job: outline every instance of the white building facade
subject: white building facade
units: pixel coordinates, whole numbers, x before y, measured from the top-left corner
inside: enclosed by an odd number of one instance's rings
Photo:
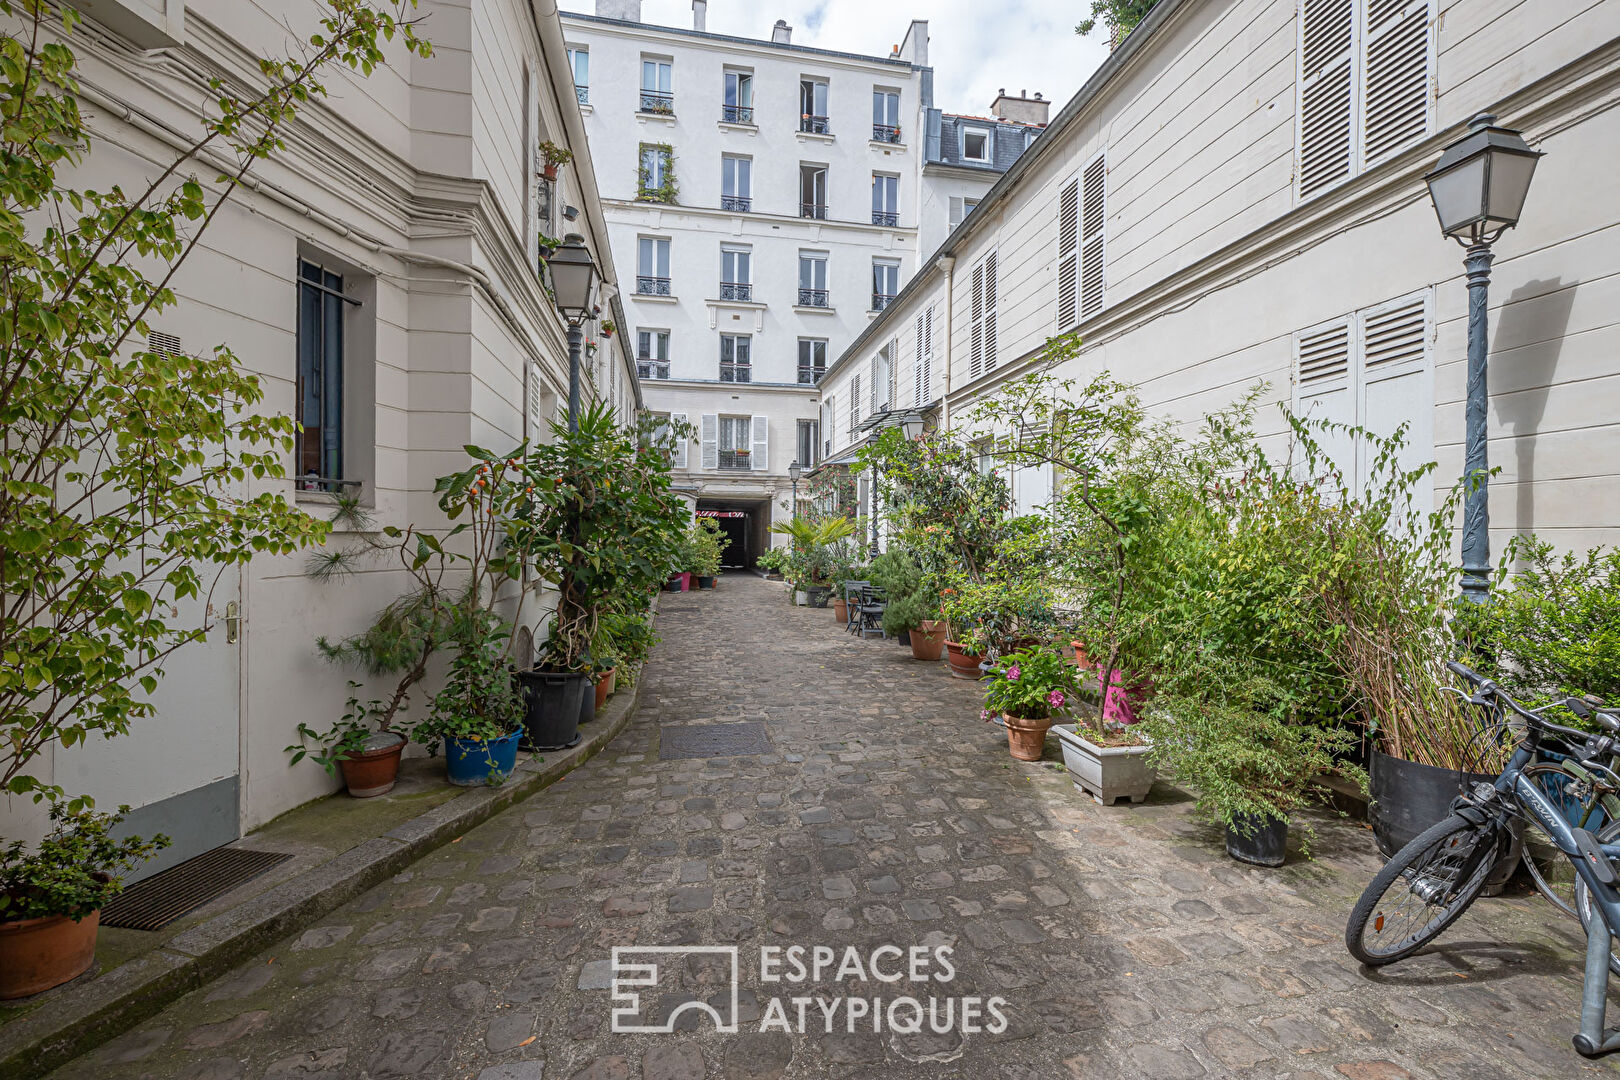
[[[595,15],[563,14],[581,108],[585,111],[617,262],[625,276],[626,335],[636,352],[649,411],[690,423],[695,434],[676,449],[677,482],[699,508],[745,515],[721,519],[732,534],[728,559],[746,564],[770,545],[769,525],[790,516],[790,464],[812,468],[824,454],[819,380],[832,360],[870,324],[916,271],[919,244],[944,238],[951,214],[985,192],[1027,142],[1026,124],[988,150],[975,138],[983,159],[929,171],[930,136],[937,156],[943,116],[933,105],[926,22],[914,20],[893,56],[871,58],[794,44],[791,28],[779,22],[769,42],[707,33],[705,3],[697,0],[692,29],[644,25],[637,0],[599,0]]]
[[[583,233],[609,284],[601,318],[624,322],[611,293],[615,270],[559,22],[522,0],[421,0],[434,57],[411,59],[399,48],[365,80],[338,63],[324,73],[330,96],[307,103],[285,133],[286,149],[256,166],[174,281],[179,303],[154,320],[155,339],[172,349],[204,350],[225,341],[263,382],[266,412],[296,416],[306,428],[284,481],[251,482],[246,496],[277,489],[312,515],[332,516],[335,490],[354,493],[376,527],[446,528],[433,491],[435,477],[467,467],[466,444],[508,451],[565,415],[569,381],[564,327],[537,274],[540,234]],[[140,871],[146,875],[225,842],[338,785],[311,761],[290,767],[285,750],[301,720],[323,729],[342,714],[350,680],[365,676],[322,660],[315,638],[339,639],[363,630],[408,581],[386,563],[365,566],[345,581],[321,584],[304,574],[304,560],[261,557],[224,577],[213,594],[208,637],[173,656],[156,696],[160,711],[125,737],[57,750],[40,761],[45,779],[108,806],[133,806],[126,828],[138,834],[168,833],[176,843]],[[230,0],[97,0],[82,7],[89,18],[69,38],[95,143],[71,185],[139,191],[203,122],[188,104],[210,100],[207,77],[214,70],[254,71],[257,52],[316,30],[314,4],[290,13]],[[633,359],[623,337],[605,338],[594,321],[586,332],[599,345],[585,361],[585,400],[611,402],[628,422],[639,404]],[[25,799],[0,800],[0,836],[37,836],[40,809]],[[574,152],[555,180],[544,178],[540,146],[546,141]],[[343,407],[324,418],[306,408],[314,377]],[[362,698],[387,696],[380,680],[355,692]],[[358,539],[343,526],[329,543],[348,546]],[[536,597],[524,609],[532,617],[546,606]],[[299,328],[325,325],[319,342]]]
[[[1490,112],[1544,153],[1520,223],[1496,243],[1490,297],[1490,432],[1492,553],[1512,534],[1534,531],[1571,550],[1620,541],[1620,364],[1619,208],[1610,181],[1620,136],[1620,4],[1495,5],[1435,0],[1161,0],[1024,156],[830,371],[822,386],[834,456],[870,437],[872,370],[892,371],[897,407],[934,405],[931,418],[941,424],[1037,360],[1050,337],[1077,331],[1084,349],[1061,375],[1083,379],[1103,369],[1138,387],[1150,408],[1191,423],[1263,381],[1269,403],[1387,433],[1409,425],[1409,462],[1438,461],[1437,492],[1462,475],[1467,305],[1461,249],[1442,236],[1422,177],[1477,113]],[[1050,476],[1015,475],[1017,506],[1027,513],[1049,498]],[[1349,476],[1365,468],[1364,450],[1348,441],[1334,449]],[[1261,435],[1281,441],[1286,430],[1280,408],[1263,409]]]

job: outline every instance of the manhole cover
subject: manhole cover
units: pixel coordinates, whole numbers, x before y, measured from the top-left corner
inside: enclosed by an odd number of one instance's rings
[[[763,724],[759,722],[736,723],[667,727],[660,730],[660,760],[760,755],[773,752]]]
[[[225,847],[221,846],[135,884],[106,905],[101,914],[101,925],[141,930],[156,930],[291,858],[291,854]]]

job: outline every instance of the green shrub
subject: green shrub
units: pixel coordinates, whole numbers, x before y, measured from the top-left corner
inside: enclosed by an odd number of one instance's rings
[[[117,814],[88,811],[71,812],[64,802],[55,802],[50,808],[51,830],[32,852],[25,852],[23,841],[15,841],[0,852],[0,922],[51,916],[66,916],[76,921],[101,908],[122,890],[120,877],[171,842],[161,834],[149,840],[134,838],[115,840],[109,833],[131,809],[121,805]]]

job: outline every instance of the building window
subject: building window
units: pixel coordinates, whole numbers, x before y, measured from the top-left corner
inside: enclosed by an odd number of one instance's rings
[[[751,455],[751,444],[753,416],[726,416],[719,416],[719,469],[749,470],[755,467]]]
[[[828,85],[827,81],[807,78],[801,80],[800,89],[801,111],[800,132],[824,135],[831,134],[828,113]]]
[[[932,369],[933,361],[933,307],[929,306],[918,314],[916,322],[916,352],[913,371],[914,378],[913,405],[920,408],[931,403],[933,391]]]
[[[801,164],[801,218],[823,219],[827,218],[827,167],[822,165]]]
[[[666,238],[641,237],[638,241],[638,263],[636,292],[641,295],[671,296],[670,263],[670,240]]]
[[[950,202],[949,220],[950,228],[954,229],[975,210],[980,200],[963,196],[952,196]]]
[[[723,245],[721,251],[722,261],[720,295],[721,300],[752,302],[751,267],[751,249],[743,245]]]
[[[898,205],[898,176],[883,174],[874,174],[872,186],[872,224],[893,227],[899,224]]]
[[[643,379],[666,379],[670,378],[669,347],[670,333],[666,330],[644,330],[638,330],[637,368],[638,376]]]
[[[1079,319],[1089,318],[1102,310],[1105,298],[1106,156],[1100,155],[1062,188],[1059,195],[1056,316],[1059,331],[1067,330]]]
[[[826,253],[800,251],[799,259],[798,306],[825,308],[829,306],[829,293],[827,285],[828,258]]]
[[[847,411],[847,434],[852,437],[858,428],[860,420],[861,392],[861,375],[857,372],[852,375],[849,385],[849,401]]]
[[[728,155],[722,155],[722,210],[748,213],[751,209],[751,159],[747,157]]]
[[[881,312],[893,301],[899,290],[899,263],[891,260],[874,259],[872,264],[873,274],[872,311]]]
[[[828,342],[823,339],[799,338],[798,343],[798,383],[812,385],[820,382],[826,370],[826,355]]]
[[[752,72],[726,71],[724,78],[724,99],[722,120],[726,122],[753,125],[754,119],[752,84]]]
[[[566,51],[568,63],[573,75],[578,103],[582,105],[589,104],[589,50],[582,46],[569,46]]]
[[[663,144],[640,144],[637,200],[669,203],[674,203],[672,158],[673,152],[670,146]]]
[[[1430,123],[1430,60],[1433,14],[1431,0],[1305,0],[1300,21],[1298,152],[1299,197],[1304,199],[1338,184],[1428,134]]]
[[[343,278],[313,262],[299,260],[296,398],[301,429],[297,437],[297,471],[301,490],[337,491],[343,478],[343,385],[344,377],[343,304]]]
[[[811,468],[820,461],[820,450],[819,421],[811,419],[799,419],[797,423],[796,461],[804,468]]]
[[[900,104],[900,94],[894,90],[873,89],[873,140],[886,143],[899,143],[901,136],[899,112]]]
[[[969,351],[970,379],[976,379],[996,367],[998,353],[997,328],[998,254],[993,250],[972,268],[970,283],[970,346]]]
[[[829,394],[823,403],[822,412],[823,421],[821,427],[825,435],[822,445],[822,455],[830,455],[832,448],[832,441],[831,436],[836,429],[837,407],[835,397]]]
[[[983,128],[963,127],[962,132],[961,156],[964,161],[979,163],[991,163],[991,130]]]
[[[720,381],[724,382],[747,383],[751,382],[751,337],[747,335],[733,335],[727,334],[720,337]]]
[[[659,115],[673,115],[672,75],[672,63],[668,60],[653,58],[643,58],[642,66],[640,102],[639,111]]]
[[[870,366],[870,380],[871,409],[874,414],[888,411],[892,407],[893,399],[895,366],[893,360],[895,349],[893,341],[887,344],[872,358]]]

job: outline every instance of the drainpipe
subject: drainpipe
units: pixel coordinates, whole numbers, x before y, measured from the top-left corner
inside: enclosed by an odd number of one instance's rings
[[[943,255],[934,264],[944,274],[946,284],[945,295],[946,299],[944,325],[944,367],[945,379],[942,399],[940,429],[949,429],[949,400],[951,392],[953,321],[954,269],[956,260],[953,255]]]

